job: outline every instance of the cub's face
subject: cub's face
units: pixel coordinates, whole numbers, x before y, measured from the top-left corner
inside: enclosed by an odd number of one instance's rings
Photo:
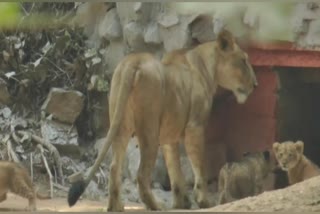
[[[290,141],[286,141],[281,143],[277,142],[273,143],[273,148],[274,154],[280,166],[283,170],[287,171],[295,167],[300,160],[302,155],[303,155],[303,151],[304,143],[301,141],[294,142]]]

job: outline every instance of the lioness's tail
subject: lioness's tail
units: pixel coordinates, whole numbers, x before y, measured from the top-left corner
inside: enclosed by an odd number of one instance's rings
[[[74,205],[78,200],[85,190],[91,180],[95,174],[104,158],[115,137],[118,132],[119,128],[120,127],[124,109],[125,108],[130,91],[133,84],[136,72],[140,62],[131,63],[129,62],[127,63],[123,61],[122,65],[118,65],[115,70],[114,75],[120,75],[117,73],[122,72],[121,77],[119,84],[119,88],[118,95],[116,102],[115,110],[110,122],[110,127],[105,141],[101,150],[98,155],[98,156],[90,170],[87,178],[74,182],[69,190],[68,197],[68,203],[70,207]],[[110,93],[114,93],[111,90]]]

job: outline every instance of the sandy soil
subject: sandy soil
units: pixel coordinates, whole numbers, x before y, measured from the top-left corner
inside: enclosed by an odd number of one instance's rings
[[[316,212],[320,212],[320,176],[305,181],[283,189],[270,191],[267,191],[257,196],[247,198],[223,205],[213,207],[208,209],[194,210],[173,210],[176,211],[190,211],[211,212],[254,211],[274,212],[277,211],[293,211],[304,212],[302,211]],[[99,212],[106,211],[107,198],[100,201],[95,201],[84,199],[80,200],[74,207],[69,208],[67,202],[66,197],[56,197],[49,200],[37,200],[37,206],[39,211],[73,212],[79,212],[84,211]],[[0,204],[0,211],[24,211],[27,206],[28,202],[27,200],[15,195],[8,194],[8,199]],[[140,212],[144,210],[143,204],[132,203],[126,203],[126,211],[138,211]]]
[[[58,197],[60,198],[55,198],[47,200],[37,200],[37,210],[40,211],[64,212],[79,212],[86,211],[99,212],[106,211],[106,202],[101,201],[81,200],[73,207],[69,208],[69,207],[65,198]],[[8,199],[0,204],[0,211],[24,211],[28,204],[28,201],[25,199],[15,195],[8,193]],[[138,211],[136,210],[142,211],[144,206],[137,204],[132,203],[130,204],[126,204],[126,211]]]

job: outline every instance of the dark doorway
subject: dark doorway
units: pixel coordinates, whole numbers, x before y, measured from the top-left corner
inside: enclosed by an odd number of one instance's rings
[[[279,68],[281,69],[276,69],[280,83],[280,88],[278,92],[279,97],[278,102],[277,120],[278,122],[278,133],[277,140],[281,142],[288,140],[294,141],[301,140],[305,143],[304,155],[315,163],[320,166],[320,70],[299,68]]]

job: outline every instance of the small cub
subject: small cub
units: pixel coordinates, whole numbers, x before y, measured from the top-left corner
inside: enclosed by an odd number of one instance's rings
[[[28,199],[29,203],[28,210],[31,211],[36,211],[36,198],[43,199],[49,199],[51,196],[43,196],[39,194],[35,191],[30,177],[26,169],[22,166],[17,163],[8,161],[0,161],[0,202],[6,201],[7,197],[7,192],[11,192],[15,194]]]
[[[289,185],[292,185],[318,175],[320,175],[320,171],[319,167],[310,160],[303,154],[304,148],[304,143],[301,141],[294,142],[292,141],[285,141],[281,143],[277,142],[273,143],[273,150],[277,161],[282,170],[287,171],[289,181]]]
[[[219,195],[218,204],[222,204],[227,203],[250,196],[253,196],[259,194],[263,191],[263,181],[272,171],[273,167],[273,163],[270,157],[270,153],[268,150],[263,152],[251,153],[247,153],[243,155],[243,159],[239,161],[235,162],[228,162],[221,168],[219,173],[218,188]]]

